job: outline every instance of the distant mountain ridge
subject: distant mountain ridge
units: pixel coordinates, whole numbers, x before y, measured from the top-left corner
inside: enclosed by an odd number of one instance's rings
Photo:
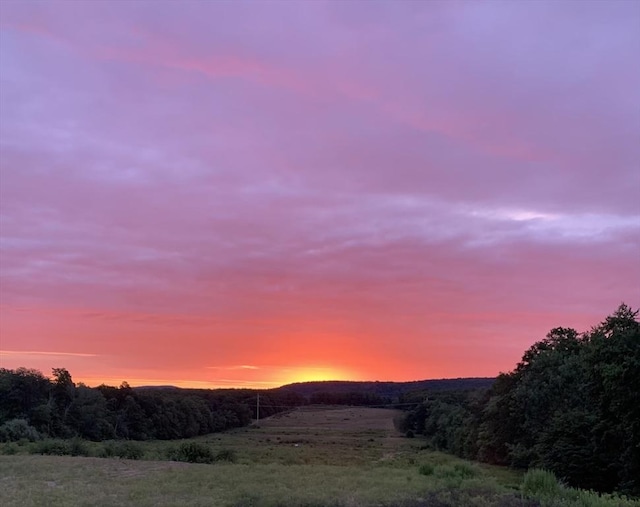
[[[133,388],[137,390],[162,391],[242,391],[251,392],[264,391],[283,394],[294,394],[309,399],[315,395],[326,393],[339,394],[350,394],[355,393],[393,399],[412,392],[429,391],[453,391],[477,389],[485,389],[490,387],[496,379],[491,377],[468,377],[470,378],[435,379],[399,382],[389,381],[312,381],[287,384],[276,388],[266,389],[238,388],[215,388],[211,389],[193,388],[183,388],[171,385],[153,386],[137,386]]]
[[[485,389],[490,387],[496,379],[489,377],[473,377],[469,378],[441,379],[422,380],[402,382],[382,381],[314,381],[288,384],[270,391],[297,394],[308,399],[315,395],[323,393],[342,394],[357,393],[378,396],[393,399],[412,392],[427,391],[452,391],[476,389]]]

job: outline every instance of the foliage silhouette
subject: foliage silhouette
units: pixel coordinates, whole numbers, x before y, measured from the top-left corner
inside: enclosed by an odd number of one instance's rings
[[[422,403],[407,414],[403,428],[427,436],[434,447],[468,458],[521,468],[538,467],[551,471],[568,485],[603,492],[616,491],[636,496],[640,495],[640,327],[637,318],[638,313],[622,303],[615,312],[589,331],[581,334],[570,328],[556,327],[524,353],[521,361],[512,372],[500,375],[489,390],[430,393]]]

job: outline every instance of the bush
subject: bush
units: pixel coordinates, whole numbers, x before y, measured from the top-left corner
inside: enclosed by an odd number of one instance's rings
[[[525,497],[539,501],[542,507],[637,507],[640,502],[615,494],[599,494],[594,492],[564,486],[561,482],[557,480],[554,474],[545,470],[531,469],[524,476],[522,488],[522,492]]]
[[[433,474],[435,469],[433,465],[431,464],[423,464],[419,466],[418,472],[422,475],[429,476]]]
[[[68,453],[72,456],[90,456],[90,450],[85,442],[78,438],[74,438],[69,442],[68,447]]]
[[[137,460],[141,459],[144,455],[144,450],[139,444],[132,442],[122,442],[117,449],[117,455],[121,458],[128,459]]]
[[[0,448],[2,454],[7,455],[14,455],[18,453],[18,447],[16,444],[12,443],[8,443]]]
[[[460,463],[456,463],[452,465],[446,464],[439,465],[434,468],[433,474],[440,479],[444,479],[452,486],[458,486],[463,482],[478,476],[478,471],[472,464],[462,462]]]
[[[49,439],[38,442],[32,447],[30,452],[33,454],[54,455],[69,455],[70,451],[68,443],[62,440],[54,439]]]
[[[404,433],[408,428],[407,418],[407,414],[403,413],[399,413],[393,417],[393,423],[396,430]]]
[[[216,459],[216,457],[208,446],[193,442],[188,442],[182,444],[178,447],[169,451],[169,460],[196,463],[213,463]]]
[[[118,456],[116,449],[117,449],[117,443],[111,441],[103,442],[103,447],[98,453],[98,457],[108,458]]]
[[[477,469],[468,463],[456,463],[454,466],[454,470],[456,475],[464,479],[468,479],[477,476]]]
[[[170,460],[194,463],[205,463],[210,464],[218,461],[235,462],[236,458],[236,454],[234,450],[230,449],[222,449],[215,454],[211,448],[203,444],[192,442],[185,442],[178,447],[168,450],[168,457]]]
[[[32,442],[40,439],[41,438],[38,432],[34,427],[30,426],[25,419],[13,419],[6,422],[0,426],[0,441],[5,442],[16,442],[25,439]]]
[[[142,446],[134,442],[127,441],[121,442],[116,442],[110,441],[105,443],[100,457],[117,457],[125,459],[140,460],[144,455],[144,450]]]
[[[562,487],[553,473],[545,470],[537,469],[532,469],[527,471],[523,479],[522,491],[524,495],[537,498],[549,498],[558,496]]]

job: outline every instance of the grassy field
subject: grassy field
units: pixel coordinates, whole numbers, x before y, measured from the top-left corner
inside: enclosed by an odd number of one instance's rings
[[[166,461],[166,457],[181,443],[156,441],[136,443],[143,452],[142,460],[111,458],[28,455],[30,443],[11,449],[17,454],[0,456],[0,506],[230,506],[371,506],[375,505],[411,507],[441,506],[500,507],[542,505],[537,501],[523,499],[518,491],[523,475],[507,469],[472,464],[448,455],[428,450],[421,439],[406,439],[393,428],[394,411],[382,409],[356,408],[313,409],[305,408],[264,420],[252,427],[190,440],[225,456],[225,460],[211,464],[197,464]],[[89,454],[100,455],[105,443],[83,443]]]

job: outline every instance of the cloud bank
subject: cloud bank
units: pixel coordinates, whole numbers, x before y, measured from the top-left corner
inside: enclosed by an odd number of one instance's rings
[[[82,378],[156,379],[205,385],[281,382],[318,376],[399,380],[496,374],[512,368],[524,350],[557,324],[587,329],[624,301],[637,308],[640,301],[640,3],[623,1],[597,2],[158,2],[33,2],[3,1],[0,31],[0,333],[2,350],[89,354],[69,357]],[[52,356],[41,355],[35,365],[48,371]],[[15,367],[15,356],[3,355],[2,366]]]

